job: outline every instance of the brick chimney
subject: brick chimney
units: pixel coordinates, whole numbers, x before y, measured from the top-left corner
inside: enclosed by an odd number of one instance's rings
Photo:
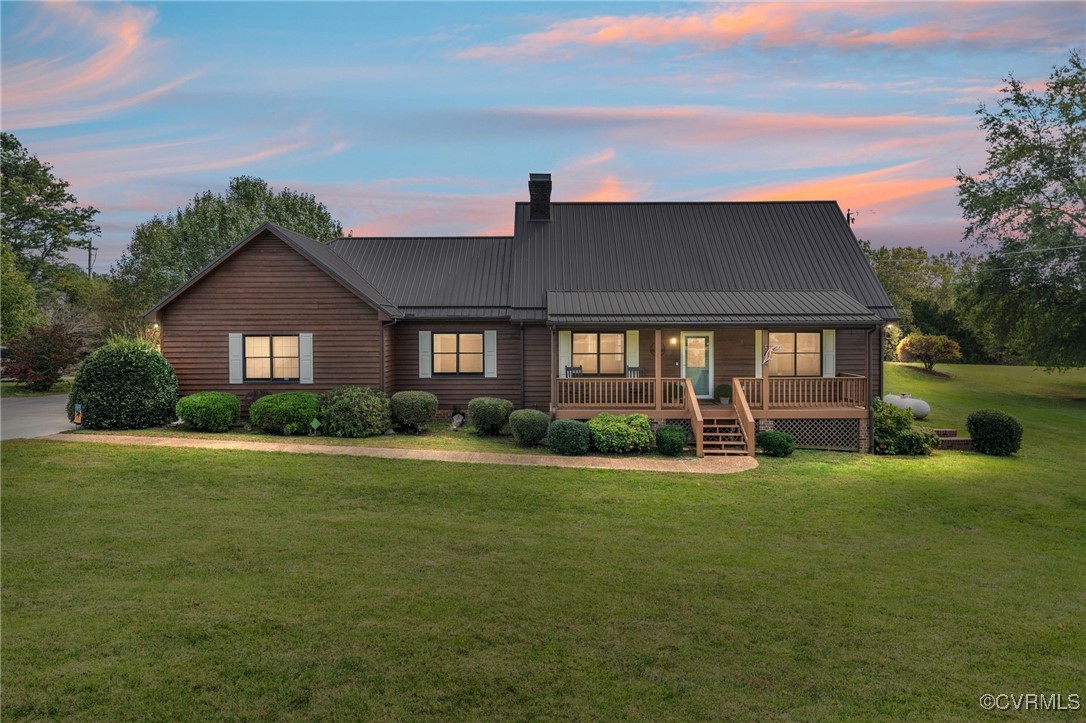
[[[530,173],[529,183],[530,203],[530,221],[551,221],[551,206],[550,199],[552,186],[550,173]]]

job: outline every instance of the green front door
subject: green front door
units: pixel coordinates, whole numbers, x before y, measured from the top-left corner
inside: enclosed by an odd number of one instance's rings
[[[711,363],[711,334],[683,333],[683,375],[691,381],[696,395],[700,397],[707,397],[711,395]]]

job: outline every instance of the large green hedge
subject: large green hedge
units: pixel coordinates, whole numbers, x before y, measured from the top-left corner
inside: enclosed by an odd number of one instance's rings
[[[178,390],[178,384],[174,370],[158,350],[147,341],[118,337],[114,337],[84,360],[76,375],[67,405],[68,419],[74,421],[76,404],[81,406],[82,424],[87,429],[135,429],[153,427],[174,421]]]
[[[547,436],[548,445],[554,453],[569,456],[584,455],[589,451],[591,439],[588,427],[583,421],[567,419],[559,419],[550,424]]]
[[[477,397],[470,401],[468,407],[468,417],[477,434],[484,436],[500,434],[507,423],[513,410],[512,402],[502,399],[487,397]]]
[[[1023,433],[1022,424],[1016,419],[1003,411],[991,409],[983,409],[972,412],[967,418],[967,429],[977,452],[999,456],[1011,456],[1020,449]]]
[[[522,446],[533,446],[542,442],[546,437],[550,424],[550,420],[547,414],[538,410],[530,409],[521,409],[513,412],[509,417],[509,425],[515,441]]]
[[[393,426],[403,431],[417,433],[431,424],[436,418],[438,406],[438,400],[436,396],[428,392],[420,391],[402,391],[391,396],[390,407]]]

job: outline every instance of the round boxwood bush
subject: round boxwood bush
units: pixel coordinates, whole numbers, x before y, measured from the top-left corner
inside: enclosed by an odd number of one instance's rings
[[[567,419],[559,419],[550,424],[547,436],[548,445],[555,453],[568,456],[583,455],[589,451],[591,438],[588,426],[583,421]]]
[[[668,456],[676,456],[681,455],[686,445],[687,435],[685,428],[677,425],[661,425],[656,432],[656,442],[657,450],[662,454]]]
[[[313,429],[312,422],[319,419],[320,404],[316,394],[305,392],[291,392],[264,396],[254,402],[249,408],[250,420],[253,426],[269,433],[283,435],[298,435],[307,434]]]
[[[518,444],[524,446],[533,446],[539,444],[546,438],[550,423],[548,415],[540,411],[531,409],[522,409],[512,412],[509,418],[509,424],[513,437]]]
[[[234,394],[221,392],[202,392],[180,398],[176,406],[176,414],[187,426],[197,431],[212,432],[225,432],[240,419],[241,405],[240,400]]]
[[[358,438],[378,435],[384,433],[389,427],[391,423],[390,401],[383,392],[368,387],[344,386],[320,394],[320,410],[321,432],[326,435],[338,437]]]
[[[794,440],[791,435],[785,432],[777,431],[761,431],[756,436],[756,443],[763,451],[766,455],[774,457],[786,457],[790,455],[795,451],[795,445]]]
[[[976,451],[986,454],[1000,456],[1010,456],[1021,448],[1023,429],[1018,420],[1002,411],[991,409],[976,410],[967,417],[966,425]]]
[[[403,391],[392,395],[390,402],[390,410],[393,424],[396,428],[406,432],[417,433],[430,425],[436,418],[438,406],[438,400],[436,396],[428,392],[420,391]]]
[[[477,397],[470,401],[468,407],[468,416],[477,434],[483,436],[500,434],[507,423],[513,410],[512,402],[502,399],[486,397]]]
[[[68,418],[73,421],[75,404],[81,405],[82,425],[89,429],[137,429],[157,426],[174,421],[178,390],[178,384],[174,370],[158,350],[147,341],[115,337],[84,360],[76,375],[67,405]]]
[[[605,453],[626,453],[644,451],[652,446],[652,435],[650,423],[646,415],[642,414],[620,415],[600,414],[588,421],[593,448]]]
[[[939,439],[931,430],[916,427],[911,427],[898,433],[893,445],[896,454],[913,456],[930,455],[935,448],[939,446]]]

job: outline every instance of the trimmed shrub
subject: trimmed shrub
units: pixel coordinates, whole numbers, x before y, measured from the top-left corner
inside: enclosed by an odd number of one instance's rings
[[[786,457],[792,454],[795,450],[795,445],[794,440],[790,434],[780,431],[761,431],[756,436],[756,443],[766,455],[774,457]]]
[[[966,425],[976,451],[986,454],[998,456],[1009,456],[1020,450],[1023,432],[1023,428],[1018,420],[1002,411],[991,409],[976,410],[967,417]]]
[[[403,391],[393,395],[390,400],[390,411],[393,425],[400,430],[417,434],[432,423],[436,418],[438,406],[438,400],[436,396],[428,392],[420,391]]]
[[[157,426],[174,421],[178,390],[177,378],[173,369],[161,353],[147,341],[115,337],[85,359],[77,372],[67,406],[68,420],[74,420],[74,407],[81,404],[82,424],[87,429],[136,429]]]
[[[588,427],[583,421],[567,419],[559,419],[550,424],[547,436],[547,442],[552,451],[558,454],[569,456],[584,455],[590,450],[591,435]]]
[[[620,415],[600,414],[587,422],[591,435],[591,441],[594,448],[604,453],[624,453],[644,451],[651,447],[653,441],[650,423],[647,416],[643,414]]]
[[[468,407],[468,417],[477,434],[481,436],[495,435],[500,434],[505,426],[509,421],[513,408],[512,402],[502,399],[487,397],[477,397],[470,401]]]
[[[309,392],[290,392],[264,396],[254,402],[249,408],[250,420],[253,426],[269,433],[283,435],[300,435],[307,434],[313,429],[312,422],[319,419],[320,405],[317,395]]]
[[[913,413],[907,409],[902,409],[881,400],[876,397],[873,401],[874,411],[874,424],[873,437],[876,454],[891,455],[896,453],[895,443],[899,434],[912,426]]]
[[[550,423],[548,415],[540,411],[531,409],[523,409],[512,412],[509,418],[509,425],[515,441],[522,446],[533,446],[539,444],[546,438]]]
[[[78,361],[82,343],[78,336],[70,332],[61,324],[54,324],[47,327],[35,327],[16,337],[10,341],[9,350],[10,359],[5,370],[7,374],[22,382],[27,389],[33,391],[47,391],[60,380],[64,372]]]
[[[390,400],[383,392],[368,387],[346,386],[324,392],[319,398],[320,408],[321,433],[330,436],[356,438],[379,435],[385,432],[391,424]]]
[[[912,427],[900,432],[894,440],[894,445],[895,454],[913,456],[930,455],[934,449],[939,446],[939,438],[930,430],[917,427]]]
[[[732,394],[732,386],[731,382],[726,384],[720,384],[715,387],[714,394],[714,398],[723,398],[730,399]]]
[[[668,456],[676,456],[681,455],[686,445],[687,435],[686,429],[677,425],[662,425],[656,431],[656,446],[658,451],[662,454]]]
[[[241,403],[236,395],[229,393],[208,391],[182,397],[176,404],[176,415],[189,427],[197,431],[214,432],[225,432],[240,419]]]

